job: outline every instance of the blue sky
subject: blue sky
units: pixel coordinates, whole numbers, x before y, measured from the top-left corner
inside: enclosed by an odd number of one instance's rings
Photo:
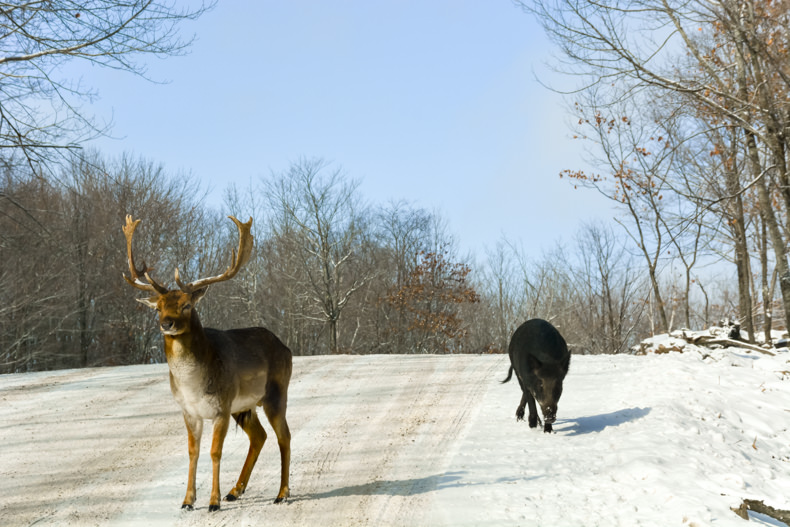
[[[559,238],[569,243],[583,220],[610,217],[609,204],[593,191],[575,189],[557,175],[564,168],[584,168],[580,141],[571,139],[566,102],[536,81],[536,76],[561,88],[572,88],[572,79],[554,76],[548,67],[554,50],[535,21],[507,0],[259,1],[223,2],[195,22],[184,23],[182,30],[198,37],[187,56],[147,60],[149,77],[166,83],[153,83],[124,73],[90,66],[79,68],[85,84],[97,90],[100,99],[87,108],[101,118],[112,119],[114,139],[98,139],[91,144],[110,157],[127,151],[164,164],[170,172],[189,171],[210,189],[209,204],[221,209],[223,189],[232,182],[242,185],[286,168],[301,156],[324,158],[361,182],[361,195],[374,205],[398,198],[442,214],[463,251],[481,253],[504,235],[535,253],[552,247]]]

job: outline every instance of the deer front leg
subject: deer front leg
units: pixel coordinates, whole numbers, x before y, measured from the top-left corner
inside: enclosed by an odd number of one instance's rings
[[[182,505],[182,509],[193,510],[194,504],[196,497],[196,471],[200,450],[200,446],[203,424],[203,419],[192,417],[185,413],[183,413],[188,435],[188,442],[189,464],[188,481],[186,495]]]
[[[209,512],[213,512],[220,509],[220,465],[224,441],[229,425],[229,414],[225,414],[214,419],[213,433],[211,451],[210,451],[213,467],[213,477],[212,490],[209,505]]]

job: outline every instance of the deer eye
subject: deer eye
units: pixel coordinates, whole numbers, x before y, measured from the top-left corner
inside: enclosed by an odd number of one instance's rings
[[[192,307],[192,305],[188,303],[189,304],[185,304],[182,308],[182,312],[185,312],[191,309]]]

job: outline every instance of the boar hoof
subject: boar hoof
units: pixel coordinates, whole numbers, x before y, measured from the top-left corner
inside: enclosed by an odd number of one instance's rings
[[[546,423],[544,427],[544,433],[552,433],[553,431],[552,425],[550,423]]]
[[[528,419],[528,423],[530,428],[536,428],[538,424],[538,420],[537,416],[533,415],[530,415]]]
[[[524,407],[518,407],[516,413],[517,421],[522,421],[524,418],[525,411]]]

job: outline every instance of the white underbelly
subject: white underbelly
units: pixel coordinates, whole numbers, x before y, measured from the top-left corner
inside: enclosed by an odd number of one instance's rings
[[[204,419],[214,419],[221,413],[219,401],[215,397],[207,395],[197,396],[191,396],[188,394],[182,394],[178,399],[178,403],[186,413],[192,416]],[[261,396],[256,395],[238,396],[232,401],[230,414],[234,414],[248,410],[255,410]]]
[[[254,410],[260,399],[260,396],[256,394],[253,395],[237,396],[232,403],[231,408],[231,413],[233,414],[245,411],[250,409]]]

